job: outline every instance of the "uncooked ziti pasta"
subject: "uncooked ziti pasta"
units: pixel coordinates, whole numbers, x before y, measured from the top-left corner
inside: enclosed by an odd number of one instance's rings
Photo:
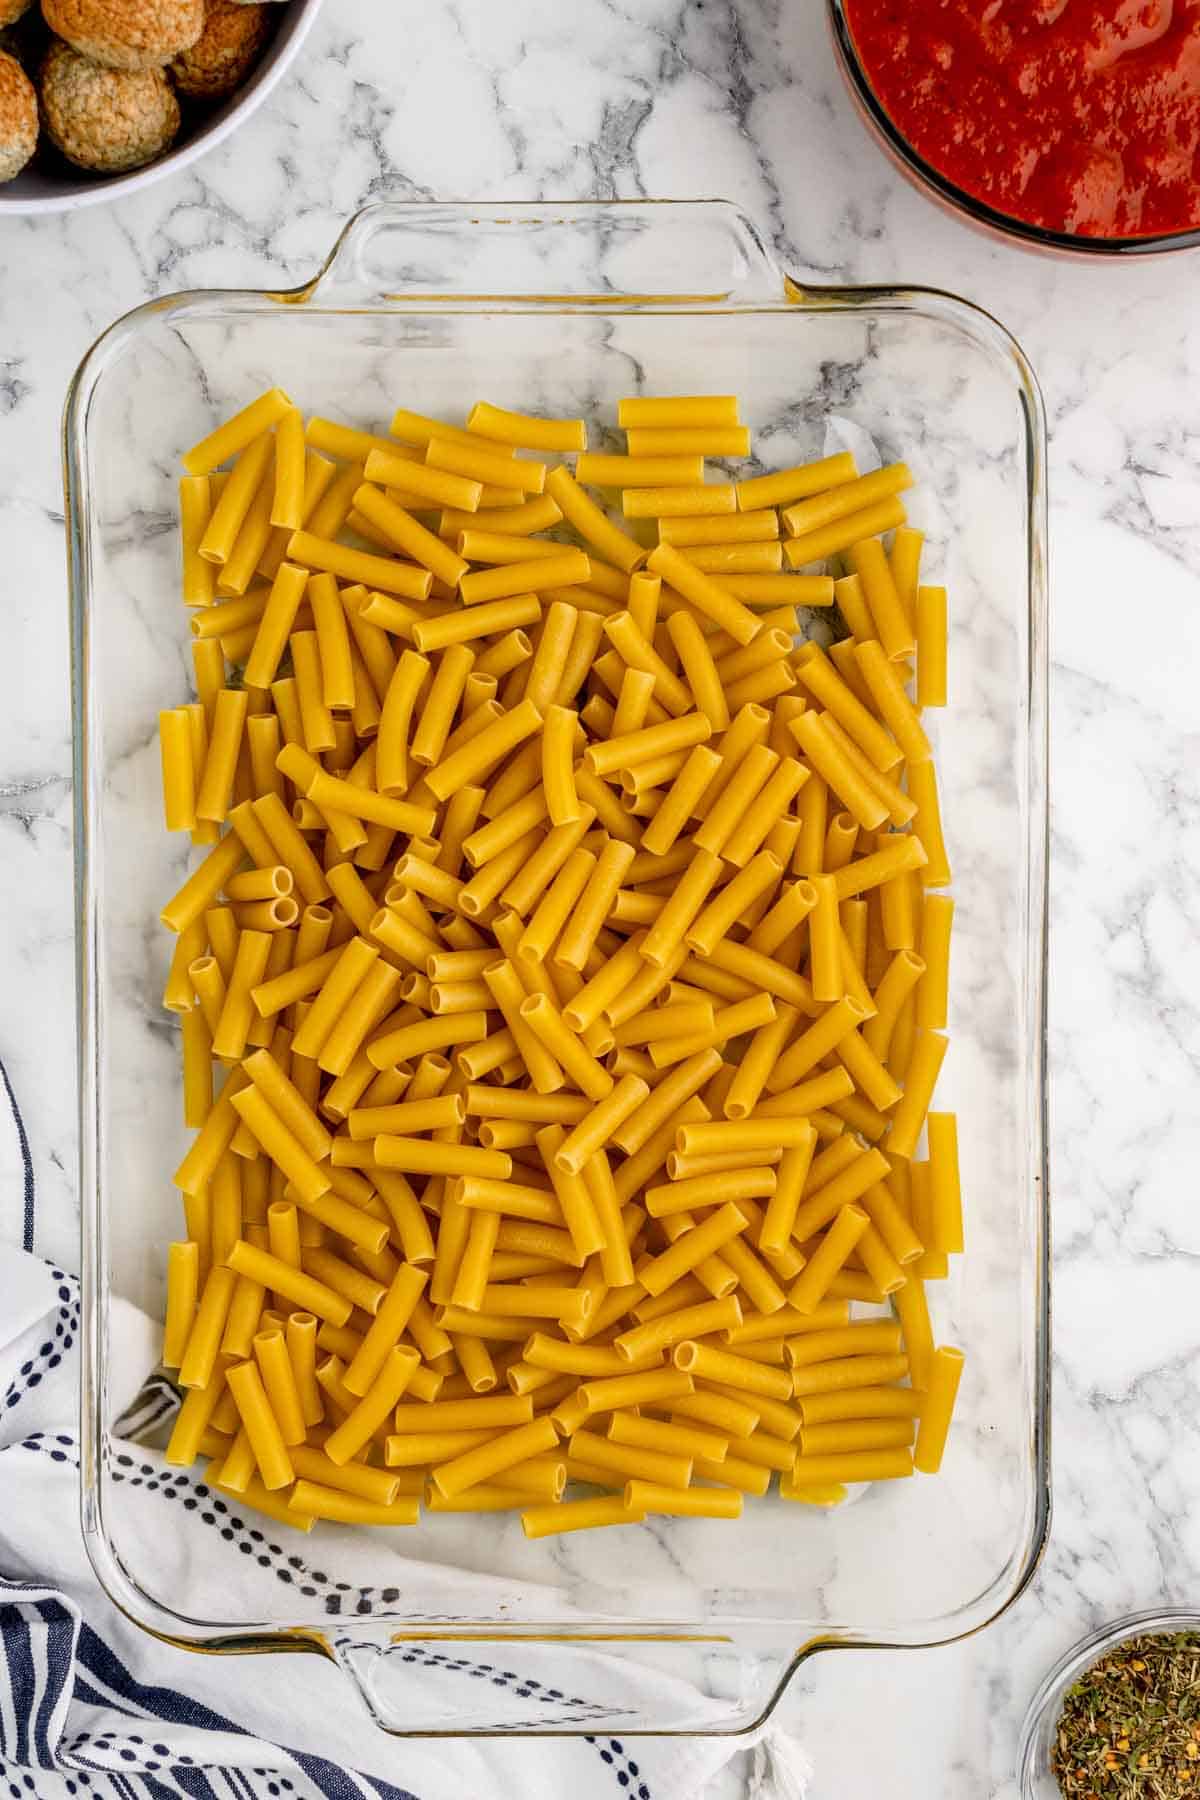
[[[728,395],[622,400],[626,454],[590,453],[584,420],[529,417],[480,402],[461,427],[401,409],[387,435],[310,417],[272,389],[186,454],[180,489],[184,599],[192,626],[196,697],[160,714],[165,823],[204,852],[161,916],[176,938],[164,1002],[182,1021],[184,1123],[196,1133],[176,1173],[184,1230],[168,1252],[164,1357],[185,1395],[166,1456],[283,1523],[411,1524],[428,1511],[519,1512],[528,1537],[669,1515],[737,1518],[747,1495],[835,1505],[847,1487],[939,1468],[963,1356],[936,1343],[925,1294],[964,1246],[955,1115],[930,1110],[945,1051],[953,903],[926,711],[947,701],[945,589],[920,583],[921,534],[906,525],[904,463],[861,474],[847,453],[776,471],[706,481],[706,459],[748,456],[751,436]],[[821,608],[806,640],[797,608]]]

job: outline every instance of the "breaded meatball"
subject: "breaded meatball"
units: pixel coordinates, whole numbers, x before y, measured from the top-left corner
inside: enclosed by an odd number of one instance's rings
[[[65,44],[53,44],[44,62],[41,79],[42,115],[47,135],[67,159],[83,169],[108,173],[136,169],[163,153],[174,140],[180,125],[179,104],[162,70],[127,71],[101,67]]]
[[[5,27],[13,24],[25,14],[33,3],[33,0],[0,0],[0,27]]]
[[[33,155],[38,135],[38,112],[36,91],[16,59],[0,50],[0,182],[7,182],[17,175]]]
[[[204,14],[203,0],[42,0],[43,16],[53,32],[85,56],[108,67],[133,70],[161,67],[197,41],[203,28]]]
[[[169,68],[177,90],[183,96],[210,100],[228,96],[242,84],[257,58],[267,35],[267,8],[263,3],[240,4],[233,0],[206,0],[204,28],[197,42],[173,61]]]

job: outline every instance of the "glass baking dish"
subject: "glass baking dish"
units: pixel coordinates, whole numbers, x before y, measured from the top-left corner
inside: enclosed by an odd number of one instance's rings
[[[372,207],[351,221],[316,280],[294,292],[187,292],[143,306],[108,329],[83,360],[66,403],[65,454],[73,613],[82,1215],[85,1298],[82,1509],[88,1552],[110,1596],[147,1630],[200,1650],[319,1650],[351,1672],[377,1721],[392,1732],[739,1732],[765,1715],[798,1660],[822,1646],[931,1645],[978,1629],[1009,1604],[1029,1577],[1047,1530],[1047,1226],[1044,1145],[1044,960],[1046,804],[1045,426],[1035,381],[1017,344],[984,312],[934,290],[813,288],[784,277],[749,221],[725,203]],[[183,1150],[175,1033],[159,1006],[169,947],[156,915],[180,878],[182,851],[161,830],[155,712],[187,697],[187,624],[177,601],[176,477],[180,452],[253,394],[278,382],[307,409],[384,429],[396,404],[460,418],[473,399],[615,422],[617,397],[632,391],[738,393],[768,466],[821,454],[830,416],[869,433],[886,459],[904,455],[919,477],[911,508],[952,591],[953,704],[936,723],[958,912],[949,1056],[938,1098],[959,1112],[970,1251],[936,1297],[938,1336],[968,1349],[959,1416],[941,1477],[880,1485],[835,1511],[751,1500],[741,1523],[675,1520],[530,1544],[515,1520],[441,1515],[396,1538],[327,1526],[283,1546],[298,1573],[284,1584],[247,1563],[235,1600],[201,1561],[177,1569],[141,1528],[132,1490],[116,1478],[113,1422],[129,1393],[114,1372],[114,1318],[122,1300],[161,1315],[165,1242],[179,1231],[170,1173]]]

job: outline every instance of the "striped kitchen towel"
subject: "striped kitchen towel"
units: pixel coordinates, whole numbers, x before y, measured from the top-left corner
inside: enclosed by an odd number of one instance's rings
[[[79,1285],[72,1274],[15,1245],[35,1241],[32,1167],[5,1086],[0,1093],[0,1241],[0,1322],[0,1773],[13,1800],[391,1800],[698,1800],[718,1777],[720,1800],[750,1791],[763,1800],[804,1800],[808,1768],[795,1745],[773,1733],[741,1737],[620,1738],[588,1729],[589,1718],[644,1706],[658,1681],[677,1714],[680,1683],[600,1654],[574,1663],[570,1692],[553,1645],[523,1646],[518,1670],[491,1645],[403,1645],[404,1682],[446,1712],[471,1712],[480,1681],[555,1700],[563,1728],[587,1735],[536,1739],[393,1739],[372,1725],[341,1670],[318,1656],[203,1657],[150,1637],[115,1608],[91,1571],[79,1522]],[[330,1578],[317,1538],[295,1537],[205,1486],[201,1471],[172,1469],[144,1440],[161,1437],[177,1403],[174,1387],[155,1369],[157,1329],[138,1310],[116,1301],[111,1321],[116,1387],[129,1401],[117,1424],[110,1473],[139,1544],[153,1543],[163,1592],[182,1595],[195,1568],[227,1584],[234,1618],[257,1587],[267,1617],[281,1585],[321,1599],[332,1641],[354,1642],[354,1619],[391,1599],[387,1591]],[[757,1743],[749,1790],[727,1765]],[[377,1556],[366,1550],[363,1582],[378,1580]],[[447,1569],[447,1616],[462,1607]],[[341,1552],[337,1575],[358,1576]]]

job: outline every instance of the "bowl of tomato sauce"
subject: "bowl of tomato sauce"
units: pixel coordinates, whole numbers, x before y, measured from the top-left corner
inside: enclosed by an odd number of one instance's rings
[[[909,179],[976,223],[1042,249],[1097,255],[1139,255],[1200,246],[1200,0],[827,0],[835,44],[852,93],[878,139]]]

